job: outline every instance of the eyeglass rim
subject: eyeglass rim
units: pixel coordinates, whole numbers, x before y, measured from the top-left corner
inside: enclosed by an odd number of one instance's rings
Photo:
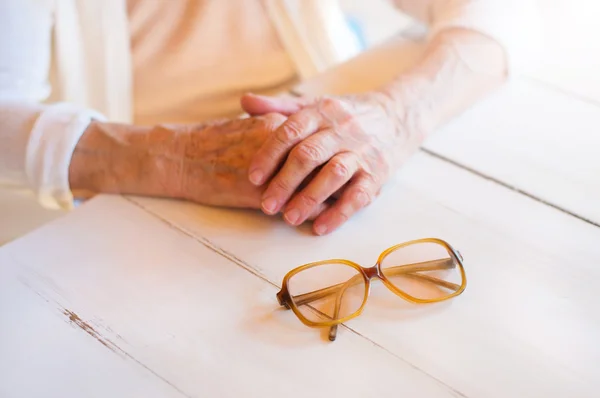
[[[370,290],[372,277],[368,276],[367,271],[370,267],[364,267],[350,260],[344,259],[328,259],[309,263],[296,267],[291,270],[284,276],[281,288],[276,295],[279,303],[287,308],[291,309],[301,322],[307,326],[312,327],[329,327],[343,323],[355,318],[361,315],[368,301]],[[423,238],[403,242],[389,247],[381,252],[374,267],[378,268],[378,276],[387,288],[397,295],[412,303],[421,304],[439,303],[455,297],[463,293],[467,285],[467,280],[463,262],[465,262],[460,252],[446,241],[438,238]],[[365,292],[363,300],[360,307],[353,313],[345,317],[336,320],[316,322],[306,318],[294,303],[289,292],[289,282],[292,277],[298,273],[317,266],[327,264],[337,264],[349,266],[357,270],[362,277],[365,285]],[[453,293],[440,298],[428,299],[422,299],[416,298],[395,286],[389,280],[381,271],[381,261],[391,253],[401,248],[420,243],[433,243],[438,244],[444,247],[452,257],[458,266],[461,276],[461,285],[459,289]]]

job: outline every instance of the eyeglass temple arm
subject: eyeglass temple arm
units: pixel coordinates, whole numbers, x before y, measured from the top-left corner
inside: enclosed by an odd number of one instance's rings
[[[341,286],[336,296],[334,312],[332,319],[338,319],[341,307],[342,299],[344,294],[348,289],[350,287],[356,284],[356,282],[352,280],[356,277],[351,278]],[[338,325],[336,324],[331,326],[328,337],[330,341],[335,341],[337,335]]]
[[[440,286],[455,290],[457,290],[461,287],[453,283],[436,278],[428,275],[412,274],[416,272],[450,269],[455,267],[454,260],[450,259],[431,260],[431,261],[410,264],[387,268],[385,273],[389,276],[395,276],[405,274],[408,276],[428,282],[436,284]],[[349,287],[361,282],[361,275],[356,275],[345,282],[321,289],[293,297],[297,306],[303,305],[315,301],[333,294],[349,282],[354,281]]]

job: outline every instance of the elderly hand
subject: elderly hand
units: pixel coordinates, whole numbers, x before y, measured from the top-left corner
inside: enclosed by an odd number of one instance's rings
[[[119,193],[184,199],[207,205],[228,207],[260,209],[262,194],[265,188],[252,185],[247,178],[250,162],[256,152],[287,118],[278,114],[268,114],[263,116],[214,122],[197,125],[161,125],[145,128],[112,123],[92,122],[77,144],[70,167],[70,180],[72,188],[77,191]],[[316,209],[313,217],[326,208],[325,204]]]
[[[178,197],[198,203],[217,206],[250,208],[259,209],[263,189],[249,183],[247,176],[249,164],[253,156],[267,139],[286,119],[280,115],[265,115],[267,116],[231,120],[204,125],[189,129],[189,131],[175,135],[172,148],[177,151],[173,156],[181,161],[181,166],[177,171],[179,177],[173,180],[179,184],[176,188]]]
[[[183,157],[181,173],[180,197],[199,203],[218,206],[260,209],[265,187],[253,185],[248,180],[249,166],[256,153],[282,124],[287,119],[281,114],[268,114],[267,115],[241,119],[236,119],[203,127],[200,131],[192,131],[187,135],[179,135],[181,141],[174,146],[184,151],[178,155]],[[323,202],[311,208],[307,214],[307,218],[312,220],[328,208],[330,204]]]
[[[199,203],[218,206],[260,209],[264,187],[257,187],[249,182],[247,176],[250,163],[254,155],[279,126],[285,121],[285,117],[277,114],[269,114],[262,117],[254,117],[215,123],[192,130],[184,134],[176,134],[173,147],[178,153],[174,157],[182,159],[178,179],[179,184],[177,196]]]
[[[391,175],[409,155],[416,151],[421,143],[423,135],[418,127],[405,117],[408,113],[401,110],[389,97],[382,93],[371,93],[354,96],[336,97],[325,97],[312,100],[303,98],[273,98],[246,94],[242,99],[242,105],[247,113],[254,115],[275,112],[288,115],[288,119],[266,141],[257,152],[249,167],[249,180],[258,186],[269,183],[262,197],[262,210],[268,214],[273,214],[283,210],[286,221],[293,226],[301,224],[332,195],[340,195],[335,204],[318,216],[313,225],[315,233],[322,235],[332,232],[375,198]],[[303,189],[298,189],[311,173],[316,175]]]

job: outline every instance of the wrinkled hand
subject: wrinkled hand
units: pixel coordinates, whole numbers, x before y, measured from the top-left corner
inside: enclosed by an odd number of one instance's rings
[[[290,116],[259,149],[249,166],[249,179],[257,186],[268,185],[262,196],[262,208],[265,213],[272,214],[283,211],[287,222],[292,225],[300,225],[333,195],[340,197],[332,206],[317,217],[314,224],[314,232],[320,235],[330,233],[378,196],[383,186],[403,161],[418,149],[423,135],[411,128],[401,118],[396,105],[385,94],[371,93],[356,96],[319,98],[313,100],[302,98],[273,98],[246,94],[242,99],[242,105],[247,113],[254,115],[276,112]],[[308,175],[315,175],[307,184]],[[306,187],[299,189],[304,182]]]
[[[179,152],[175,156],[183,159],[179,175],[179,197],[198,203],[217,206],[260,209],[262,189],[248,182],[247,175],[251,159],[268,138],[285,120],[284,115],[270,114],[263,117],[256,117],[219,121],[193,127],[183,133],[175,136],[176,141],[173,147]]]
[[[181,153],[177,154],[183,159],[179,176],[179,185],[180,197],[199,203],[218,206],[244,208],[261,209],[261,198],[265,188],[251,184],[247,177],[252,158],[278,127],[287,119],[280,114],[268,114],[264,116],[230,120],[202,126],[199,130],[194,128],[183,134],[178,134],[173,147]],[[315,209],[314,217],[326,207],[323,205]]]

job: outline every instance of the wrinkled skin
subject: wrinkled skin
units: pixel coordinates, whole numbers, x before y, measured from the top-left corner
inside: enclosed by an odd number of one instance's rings
[[[183,156],[178,189],[181,197],[199,203],[218,206],[260,209],[263,195],[266,187],[252,184],[248,179],[249,167],[257,152],[286,120],[284,116],[277,114],[268,114],[263,116],[219,122],[203,127],[201,131],[192,131],[174,136],[179,141],[174,145],[181,153],[177,156]],[[327,207],[327,203],[321,203],[310,210],[307,218],[312,219]]]
[[[202,204],[223,207],[260,209],[265,187],[253,185],[247,177],[251,160],[268,139],[287,118],[277,113],[267,115],[248,118],[215,121],[196,125],[162,125],[132,128],[126,125],[116,123],[94,122],[90,124],[76,146],[70,166],[70,185],[79,197],[88,197],[98,192],[127,194],[184,199]],[[317,208],[311,219],[325,209],[324,205]]]
[[[199,203],[227,207],[260,208],[262,194],[264,189],[251,184],[247,178],[248,168],[254,155],[267,139],[286,119],[280,115],[269,115],[259,118],[236,119],[204,126],[198,131],[192,130],[175,136],[175,150],[180,152],[175,156],[183,158],[179,178],[178,196]]]
[[[340,197],[335,203],[315,220],[314,229],[317,234],[327,234],[339,227],[358,211],[372,202],[380,193],[383,186],[406,158],[417,150],[422,140],[422,135],[417,128],[409,128],[410,123],[398,115],[406,115],[384,93],[370,93],[364,95],[310,99],[275,98],[247,95],[242,100],[243,108],[252,115],[274,112],[285,114],[290,116],[261,147],[252,160],[249,172],[249,179],[258,186],[267,185],[262,198],[262,208],[265,213],[273,214],[283,210],[287,223],[297,226],[303,222],[332,195]],[[301,190],[301,183],[312,173],[316,173],[313,179]]]

